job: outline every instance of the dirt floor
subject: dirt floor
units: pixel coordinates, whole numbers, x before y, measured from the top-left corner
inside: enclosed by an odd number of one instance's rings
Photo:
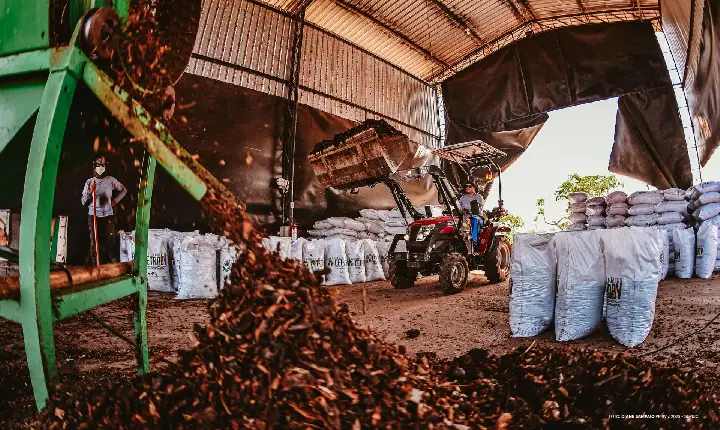
[[[340,303],[347,303],[358,324],[372,327],[387,342],[405,345],[409,354],[432,352],[441,358],[449,358],[473,348],[486,348],[497,355],[521,346],[529,347],[534,343],[556,345],[552,331],[531,339],[511,339],[508,321],[508,284],[490,285],[482,275],[474,275],[468,288],[460,294],[446,297],[437,287],[437,277],[422,278],[411,290],[394,290],[387,281],[331,288]],[[708,323],[720,310],[720,275],[708,280],[670,280],[660,283],[654,327],[649,337],[640,347],[628,349],[618,345],[604,327],[588,338],[567,344],[577,347],[592,348],[614,352],[626,351],[631,354],[642,354],[666,345],[679,337],[684,339],[676,345],[647,357],[652,360],[698,371],[712,384],[717,384],[720,367],[720,317],[697,336],[687,336]],[[88,315],[81,315],[65,321],[56,327],[55,335],[59,375],[62,383],[79,386],[130,377],[135,373],[134,355],[130,346],[107,331]],[[208,301],[176,301],[166,294],[150,293],[148,307],[148,332],[152,367],[165,366],[157,357],[173,360],[176,352],[192,345],[192,325],[205,322]],[[20,326],[0,319],[0,428],[24,428],[34,409]],[[121,301],[95,310],[95,314],[131,338],[133,329],[130,301]],[[412,329],[419,330],[419,336],[409,339],[406,332]],[[363,313],[363,288],[366,292],[365,309]]]

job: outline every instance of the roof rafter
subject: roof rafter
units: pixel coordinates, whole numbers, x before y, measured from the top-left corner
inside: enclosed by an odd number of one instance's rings
[[[369,20],[374,24],[380,27],[391,34],[395,37],[400,39],[407,45],[413,49],[421,53],[427,57],[443,66],[446,70],[451,68],[450,64],[434,55],[434,54],[427,49],[423,47],[404,34],[389,26],[372,15],[353,5],[343,0],[333,0],[336,4],[350,12],[363,17]]]
[[[518,21],[522,23],[525,23],[529,21],[537,20],[537,18],[523,0],[505,0],[507,4]]]
[[[439,8],[447,18],[451,21],[458,27],[464,31],[467,35],[473,38],[478,45],[482,45],[486,43],[486,42],[468,23],[466,19],[460,16],[454,12],[445,4],[440,0],[431,0],[429,1]]]

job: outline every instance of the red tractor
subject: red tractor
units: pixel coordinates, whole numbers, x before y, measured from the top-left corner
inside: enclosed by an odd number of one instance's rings
[[[426,275],[439,274],[440,285],[446,294],[459,293],[467,284],[470,270],[483,270],[488,280],[494,283],[506,280],[509,275],[511,244],[507,235],[510,229],[499,222],[505,212],[502,207],[502,199],[499,166],[491,159],[506,155],[482,142],[467,142],[442,148],[436,154],[454,161],[464,168],[469,178],[476,170],[484,168],[492,175],[497,174],[500,198],[498,207],[485,214],[476,204],[469,214],[462,209],[459,203],[460,194],[450,182],[444,172],[436,165],[408,171],[403,178],[417,178],[427,174],[431,175],[444,208],[442,216],[421,215],[413,206],[398,182],[391,178],[382,181],[391,189],[399,210],[405,218],[413,218],[405,235],[396,235],[392,243],[389,254],[389,269],[392,286],[399,289],[413,287],[418,274]],[[479,219],[482,226],[475,242],[471,235],[471,216]]]

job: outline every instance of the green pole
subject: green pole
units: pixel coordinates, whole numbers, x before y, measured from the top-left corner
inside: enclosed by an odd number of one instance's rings
[[[22,323],[24,340],[29,370],[37,407],[42,409],[48,396],[47,384],[55,381],[57,375],[55,357],[52,305],[49,280],[50,276],[50,238],[55,185],[62,143],[69,111],[77,82],[67,70],[58,70],[50,73],[42,98],[31,144],[24,185],[21,215],[19,261]]]

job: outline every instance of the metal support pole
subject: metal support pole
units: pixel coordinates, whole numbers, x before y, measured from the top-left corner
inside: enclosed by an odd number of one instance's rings
[[[288,225],[292,223],[294,219],[294,187],[296,136],[297,124],[297,111],[299,100],[299,87],[300,65],[302,50],[302,44],[305,22],[304,18],[305,14],[305,7],[302,7],[296,15],[294,36],[293,36],[290,67],[290,78],[288,86],[288,94],[286,106],[285,126],[284,130],[283,173],[283,178],[288,181],[288,186],[284,196],[282,217],[284,224]]]

